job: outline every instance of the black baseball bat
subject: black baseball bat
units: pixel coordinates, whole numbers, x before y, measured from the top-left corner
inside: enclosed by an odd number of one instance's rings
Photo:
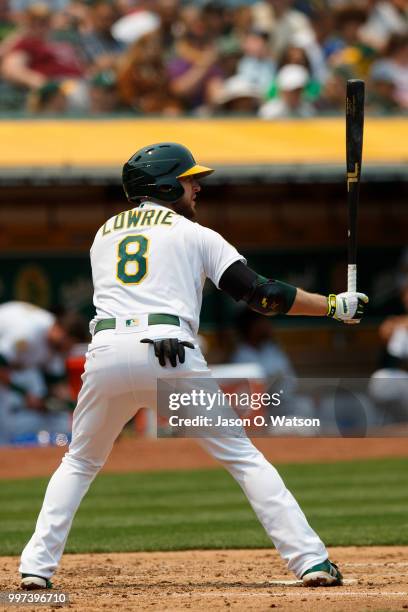
[[[362,159],[363,134],[364,122],[364,99],[365,85],[363,80],[352,79],[347,81],[346,104],[346,150],[348,217],[348,291],[356,291],[357,287],[357,220],[359,200],[360,182]]]

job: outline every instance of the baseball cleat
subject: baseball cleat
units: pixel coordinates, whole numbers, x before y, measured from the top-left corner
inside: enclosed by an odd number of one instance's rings
[[[21,588],[25,590],[32,590],[45,589],[52,588],[52,584],[50,580],[40,576],[28,574],[22,574],[21,584]]]
[[[326,560],[325,562],[315,565],[305,572],[302,576],[303,585],[307,587],[317,587],[321,586],[325,587],[330,586],[339,586],[343,584],[343,578],[341,573],[337,566],[329,560]]]

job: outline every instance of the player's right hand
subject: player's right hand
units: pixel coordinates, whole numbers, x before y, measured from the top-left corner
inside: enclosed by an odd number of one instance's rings
[[[348,324],[354,324],[359,323],[364,313],[364,309],[369,300],[369,298],[364,293],[354,292],[344,292],[337,295],[333,294],[330,294],[327,299],[328,303],[328,309],[327,316],[334,318]]]
[[[177,366],[177,358],[181,364],[185,362],[185,347],[190,348],[194,348],[193,344],[187,341],[181,341],[176,338],[153,339],[145,338],[139,342],[153,344],[155,355],[158,359],[161,366],[166,367],[166,357],[174,368]]]

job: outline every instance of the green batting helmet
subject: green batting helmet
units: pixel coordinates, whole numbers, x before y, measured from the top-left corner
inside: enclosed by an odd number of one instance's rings
[[[169,203],[175,202],[183,196],[184,188],[178,179],[193,175],[198,178],[206,176],[212,173],[213,169],[197,164],[189,150],[184,146],[177,143],[165,142],[147,146],[137,151],[124,165],[122,175],[123,187],[127,198],[130,202],[139,203],[141,199],[145,197]]]

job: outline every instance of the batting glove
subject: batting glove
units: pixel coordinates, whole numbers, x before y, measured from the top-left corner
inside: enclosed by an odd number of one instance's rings
[[[155,355],[158,359],[161,366],[166,367],[166,356],[173,367],[177,367],[177,357],[180,363],[185,363],[185,347],[190,348],[194,348],[193,344],[187,341],[181,341],[176,338],[169,338],[152,340],[152,339],[145,338],[140,341],[142,343],[148,343],[153,344]]]
[[[364,309],[369,300],[369,299],[365,294],[357,292],[344,292],[337,295],[333,294],[330,294],[327,299],[328,303],[328,309],[327,316],[334,318],[348,324],[354,324],[359,323],[364,313]]]

